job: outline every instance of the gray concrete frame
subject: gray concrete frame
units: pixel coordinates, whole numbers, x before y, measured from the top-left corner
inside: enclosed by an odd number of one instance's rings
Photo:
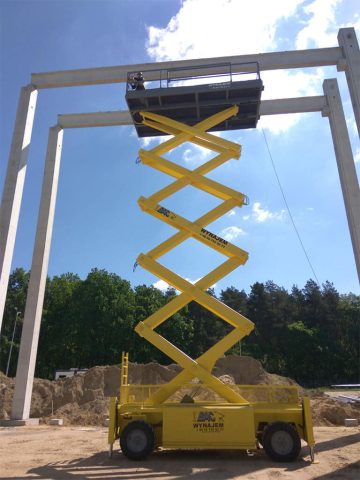
[[[358,130],[360,135],[360,52],[354,28],[340,29],[338,35],[339,47],[299,51],[266,53],[262,54],[170,62],[43,73],[32,75],[32,84],[22,89],[19,102],[0,214],[0,266],[1,270],[0,291],[0,319],[3,314],[25,177],[26,165],[35,109],[37,89],[126,82],[127,71],[204,65],[227,62],[238,63],[259,61],[261,71],[270,70],[336,65],[339,71],[345,71]],[[58,124],[50,128],[43,183],[36,235],[17,370],[11,419],[29,419],[32,389],[50,249],[60,165],[63,129],[132,124],[129,112],[100,112],[65,115],[58,115]],[[358,273],[360,278],[360,193],[350,141],[340,95],[336,79],[327,79],[323,83],[324,96],[306,97],[261,101],[260,115],[270,115],[305,112],[320,112],[329,119],[344,200]],[[197,67],[196,72],[189,71],[189,75],[202,73]],[[212,72],[207,69],[207,73],[216,73],[216,65]]]

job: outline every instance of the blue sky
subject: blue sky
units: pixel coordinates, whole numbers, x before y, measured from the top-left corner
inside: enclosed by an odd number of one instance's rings
[[[272,2],[232,0],[112,0],[51,0],[33,1],[1,0],[0,5],[1,37],[1,68],[0,189],[3,185],[20,87],[29,83],[32,72],[107,66],[173,59],[194,58],[297,49],[337,46],[337,32],[341,26],[354,26],[360,38],[360,8],[357,0],[280,0]],[[313,276],[294,231],[277,183],[261,130],[264,129],[278,174],[295,222],[320,283],[330,280],[341,293],[360,293],[328,120],[315,113],[262,118],[257,129],[227,133],[222,136],[243,144],[243,154],[240,161],[232,160],[210,176],[248,195],[251,205],[235,210],[208,227],[250,253],[248,262],[216,285],[216,291],[231,285],[247,291],[254,282],[271,280],[289,290],[294,283],[301,287]],[[130,280],[133,285],[144,283],[165,286],[139,267],[133,274],[132,268],[138,254],[149,250],[174,232],[171,228],[140,211],[136,201],[142,195],[146,196],[170,182],[171,178],[135,162],[139,148],[157,143],[140,141],[130,127],[65,130],[59,188],[49,269],[50,276],[72,271],[84,277],[92,267],[104,268]],[[34,127],[13,267],[30,268],[49,127],[55,124],[58,113],[125,110],[125,85],[40,90]],[[333,67],[262,74],[265,87],[263,98],[280,98],[308,95],[322,95],[322,79],[337,77],[339,82],[358,172],[360,167],[360,149],[344,75]],[[164,257],[162,263],[194,282],[220,263],[224,258],[194,240],[190,240]],[[190,187],[163,203],[191,220],[205,211],[216,201]],[[187,144],[172,157],[189,168],[194,168],[207,158],[206,153]]]

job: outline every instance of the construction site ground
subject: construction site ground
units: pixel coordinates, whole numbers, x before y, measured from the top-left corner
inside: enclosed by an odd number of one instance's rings
[[[255,451],[253,457],[239,451],[193,451],[163,450],[156,451],[144,462],[132,462],[122,455],[117,441],[113,458],[109,460],[107,450],[107,429],[102,426],[108,414],[109,397],[119,393],[120,375],[119,365],[93,367],[83,375],[53,381],[35,378],[30,416],[41,420],[40,426],[12,427],[0,427],[0,480],[10,478],[57,479],[120,480],[181,479],[191,478],[195,480],[228,479],[303,479],[342,480],[360,478],[360,427],[344,427],[345,419],[351,418],[360,421],[360,402],[347,403],[326,394],[322,389],[307,391],[300,388],[300,393],[310,395],[313,421],[315,425],[316,459],[319,463],[311,464],[308,449],[304,446],[299,460],[293,463],[279,464],[270,460],[263,450]],[[231,355],[220,359],[212,372],[225,383],[256,385],[260,384],[290,386],[297,384],[292,379],[266,372],[258,361],[250,357]],[[129,380],[131,384],[160,384],[170,381],[180,370],[179,365],[139,364],[133,363],[129,369]],[[0,372],[0,420],[6,420],[10,417],[15,381]],[[52,418],[62,418],[65,426],[53,426],[47,425]],[[358,392],[343,391],[345,395],[359,396]]]
[[[239,479],[284,480],[289,478],[299,480],[312,479],[331,480],[360,479],[360,427],[315,427],[316,449],[316,463],[311,464],[307,447],[303,448],[299,459],[292,463],[279,464],[270,460],[261,448],[251,456],[239,451],[194,451],[160,450],[155,452],[144,461],[134,462],[123,456],[117,445],[112,458],[108,459],[107,442],[107,429],[102,427],[88,427],[74,426],[52,427],[46,425],[19,427],[0,427],[0,480],[11,478],[20,479],[103,480],[159,479],[164,480],[177,479],[212,480]]]

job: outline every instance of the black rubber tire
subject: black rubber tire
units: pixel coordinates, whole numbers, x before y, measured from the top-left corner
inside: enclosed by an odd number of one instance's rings
[[[275,422],[268,425],[264,430],[262,437],[262,443],[265,451],[272,460],[279,462],[289,462],[294,461],[298,457],[301,450],[301,440],[296,430],[291,424],[284,422]]]
[[[154,431],[151,425],[144,421],[133,421],[125,427],[120,436],[120,446],[122,451],[125,456],[132,460],[140,460],[146,457],[154,450],[155,444],[155,438]]]

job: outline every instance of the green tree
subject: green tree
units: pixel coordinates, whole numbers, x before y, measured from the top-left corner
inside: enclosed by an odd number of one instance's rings
[[[189,312],[189,318],[193,325],[193,337],[189,347],[189,353],[191,357],[195,358],[201,355],[226,335],[231,327],[216,315],[193,300],[188,306]],[[206,291],[211,296],[216,297],[213,288]]]
[[[140,285],[135,288],[135,323],[146,320],[150,315],[154,313],[165,304],[165,295],[158,289],[152,286],[149,287],[145,285]],[[152,361],[157,361],[160,355],[159,350],[146,340],[142,338],[135,332],[132,332],[132,349],[129,351],[132,352],[132,358],[136,359],[137,362],[144,363]],[[169,362],[167,356],[165,361]]]
[[[242,354],[254,356],[259,359],[268,370],[293,377],[301,384],[312,386],[344,382],[360,382],[359,358],[360,332],[360,297],[352,294],[339,295],[332,283],[326,281],[321,287],[310,279],[302,289],[294,285],[290,293],[270,281],[263,283],[256,282],[248,295],[232,286],[221,291],[220,300],[255,323],[255,331],[243,339],[241,347]],[[169,288],[165,293],[151,286],[142,285],[132,288],[129,282],[106,270],[93,269],[84,281],[71,272],[47,280],[36,374],[50,379],[57,368],[83,367],[119,363],[122,351],[129,351],[131,360],[139,362],[156,361],[166,363],[173,361],[134,331],[136,324],[146,319],[177,296],[176,290]],[[232,327],[196,302],[191,302],[155,329],[159,334],[192,357],[198,357],[228,333]],[[0,346],[0,368],[4,371],[6,367],[16,312],[20,312],[13,350],[10,374],[14,376],[21,331],[21,319],[24,313],[29,277],[29,273],[20,268],[11,273]],[[240,352],[238,344],[229,353]],[[209,289],[208,294],[215,296],[215,292]]]
[[[105,364],[119,363],[122,350],[127,350],[131,339],[131,334],[134,324],[134,295],[129,282],[112,273],[108,273],[104,270],[93,269],[74,291],[72,298],[72,310],[70,316],[73,327],[73,335],[75,348],[73,366],[86,367]]]
[[[40,333],[36,373],[39,377],[51,378],[57,368],[69,368],[76,366],[75,353],[77,348],[73,318],[73,299],[74,291],[82,284],[79,276],[72,273],[66,273],[47,281],[46,291],[43,314]]]
[[[220,300],[228,306],[237,312],[247,317],[248,313],[247,302],[248,298],[246,292],[243,290],[239,291],[239,290],[232,286],[221,291],[220,296]],[[243,346],[244,340],[242,340],[232,347],[228,353],[241,355],[243,352]],[[228,327],[227,330],[230,330],[234,327]]]
[[[17,268],[10,274],[7,296],[4,313],[0,342],[0,370],[5,373],[7,365],[11,343],[12,335],[16,318],[16,324],[13,348],[12,350],[10,367],[9,372],[9,376],[14,376],[16,372],[16,368],[21,336],[23,316],[25,309],[26,298],[30,273],[21,268]]]
[[[339,379],[341,383],[360,383],[360,297],[353,294],[340,295],[338,310],[341,335],[339,341],[341,344],[342,359],[341,368],[341,375]]]

